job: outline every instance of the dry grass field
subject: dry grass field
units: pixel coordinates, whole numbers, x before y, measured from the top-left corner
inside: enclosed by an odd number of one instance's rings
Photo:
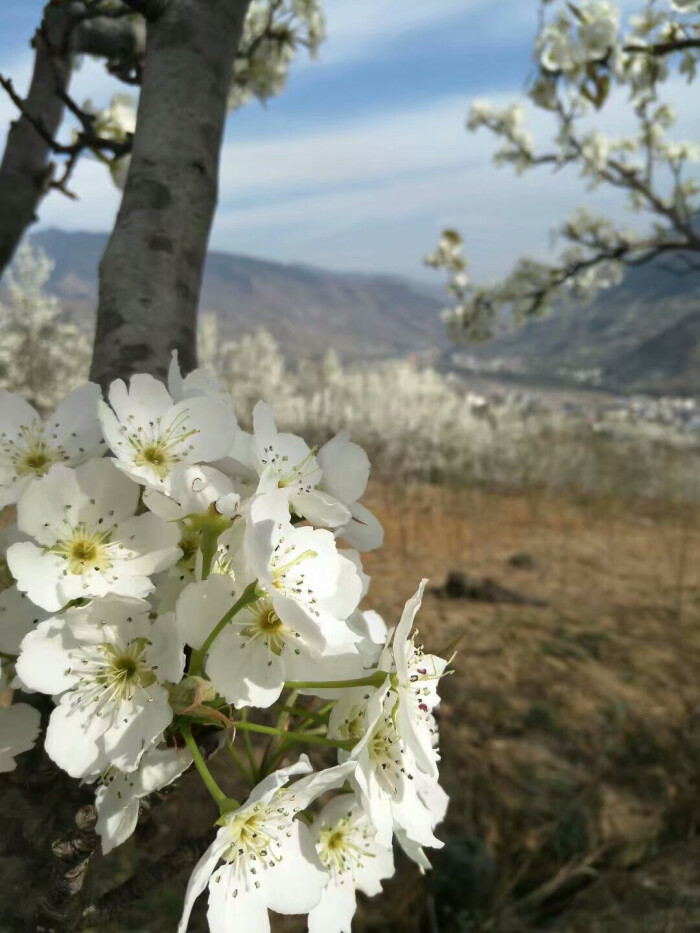
[[[395,887],[393,911],[378,903],[368,916],[367,930],[496,931],[560,930],[569,933],[700,931],[700,542],[700,509],[618,501],[569,501],[535,493],[506,495],[479,489],[374,486],[372,504],[387,528],[385,547],[365,562],[372,576],[371,603],[392,621],[422,574],[438,586],[449,569],[492,580],[514,592],[547,603],[543,606],[496,604],[428,595],[419,624],[425,645],[436,651],[458,643],[454,675],[444,682],[441,721],[444,782],[453,800],[443,835],[448,843],[427,883],[411,886],[417,900],[407,904],[405,880]]]
[[[700,509],[616,500],[574,501],[536,492],[516,493],[375,483],[367,502],[386,525],[385,547],[364,562],[373,579],[368,603],[393,624],[423,575],[432,581],[418,622],[426,648],[439,652],[458,646],[454,675],[443,681],[441,723],[444,783],[453,801],[441,833],[447,845],[434,860],[436,869],[423,879],[405,860],[382,898],[362,903],[356,924],[357,933],[521,933],[543,930],[571,933],[690,933],[700,926]],[[211,807],[194,775],[188,775],[182,792],[158,808],[158,834],[150,856],[201,829]],[[185,878],[178,877],[123,914],[112,929],[162,933],[174,930]],[[462,571],[545,605],[496,603],[437,594],[448,571]],[[280,919],[276,931],[303,931],[303,923]],[[131,871],[134,847],[123,846],[124,872]],[[202,903],[191,929],[204,930]]]

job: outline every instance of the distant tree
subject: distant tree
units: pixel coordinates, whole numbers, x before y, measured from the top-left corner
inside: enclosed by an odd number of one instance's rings
[[[54,266],[42,250],[24,243],[18,250],[12,265],[3,280],[4,293],[0,294],[0,387],[23,396],[41,410],[48,410],[61,397],[85,380],[91,358],[91,341],[79,328],[63,319],[60,301],[45,290]]]
[[[556,172],[568,168],[578,171],[592,189],[601,187],[626,193],[629,208],[649,222],[644,232],[623,228],[609,218],[582,208],[564,221],[555,236],[566,245],[551,263],[523,257],[503,280],[487,286],[473,284],[468,277],[462,236],[455,230],[446,230],[426,263],[446,271],[452,304],[443,314],[453,334],[474,339],[489,338],[502,310],[508,311],[516,323],[546,311],[555,299],[589,300],[600,289],[620,283],[627,269],[659,260],[678,274],[700,272],[700,231],[693,222],[699,203],[700,186],[688,166],[700,158],[700,145],[669,138],[676,118],[672,107],[664,98],[670,79],[680,77],[694,83],[700,54],[700,0],[648,0],[638,14],[625,19],[613,0],[584,0],[577,2],[542,0],[541,24],[535,44],[536,70],[527,92],[532,105],[552,115],[557,129],[553,148],[540,152],[526,126],[524,105],[517,103],[499,111],[483,101],[475,101],[467,124],[470,131],[485,128],[502,141],[494,159],[496,166],[511,165],[519,175],[545,165]],[[636,124],[634,134],[609,137],[595,123],[614,95],[625,95]]]

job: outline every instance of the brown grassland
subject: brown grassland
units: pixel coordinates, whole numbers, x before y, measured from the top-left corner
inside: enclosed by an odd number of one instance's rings
[[[506,494],[482,490],[418,486],[374,489],[374,506],[386,526],[385,547],[365,562],[373,578],[370,601],[391,621],[422,574],[441,584],[446,570],[461,570],[546,602],[547,606],[497,605],[427,596],[419,626],[425,646],[436,651],[459,642],[454,675],[444,682],[440,717],[444,783],[453,800],[442,834],[447,841],[431,879],[389,887],[395,906],[371,905],[381,916],[366,929],[406,931],[518,931],[550,929],[572,933],[700,931],[700,599],[700,509],[618,500],[572,501],[537,492]]]
[[[450,570],[464,571],[547,603],[543,606],[495,604],[428,593],[418,623],[426,649],[439,652],[458,646],[453,675],[443,680],[440,714],[443,782],[452,799],[448,817],[439,834],[447,843],[424,878],[403,859],[383,898],[362,902],[356,925],[358,933],[521,933],[542,929],[568,933],[691,933],[700,927],[700,508],[624,500],[572,500],[541,492],[513,492],[375,483],[367,501],[385,524],[384,549],[366,556],[365,567],[373,577],[368,603],[393,624],[423,575],[437,588]],[[157,819],[164,848],[200,829],[211,811],[194,775],[187,776],[183,791],[161,805]],[[179,877],[126,912],[114,928],[152,932],[174,930],[185,878]],[[133,868],[133,844],[123,847],[124,872]],[[302,930],[304,924],[280,918],[278,930]],[[191,929],[205,930],[201,903]]]

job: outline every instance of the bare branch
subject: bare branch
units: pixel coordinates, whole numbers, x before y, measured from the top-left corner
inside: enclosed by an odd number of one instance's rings
[[[122,141],[100,136],[94,130],[95,116],[80,108],[67,92],[58,87],[56,93],[58,97],[77,118],[82,126],[82,130],[77,133],[74,142],[70,144],[64,144],[51,137],[41,121],[26,110],[24,103],[15,90],[12,81],[0,74],[0,84],[23,116],[30,123],[52,153],[59,156],[66,156],[66,161],[60,178],[52,178],[49,182],[49,187],[56,189],[71,199],[78,197],[66,187],[80,157],[87,149],[96,152],[109,152],[114,158],[121,158],[131,151],[131,135]]]

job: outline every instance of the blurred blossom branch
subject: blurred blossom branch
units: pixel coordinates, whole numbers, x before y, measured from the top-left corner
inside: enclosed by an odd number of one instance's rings
[[[543,0],[543,15],[535,47],[537,71],[528,91],[530,105],[550,115],[556,128],[553,149],[540,151],[526,125],[526,108],[521,102],[499,110],[484,101],[475,101],[467,125],[471,131],[485,129],[502,142],[493,159],[497,166],[512,166],[519,175],[542,166],[577,169],[590,190],[607,187],[626,193],[628,209],[647,221],[647,230],[628,229],[583,207],[569,216],[554,233],[554,240],[567,244],[552,262],[523,257],[506,277],[492,285],[473,285],[468,276],[462,238],[456,230],[444,231],[436,250],[425,258],[428,265],[446,271],[451,304],[443,314],[454,337],[489,338],[507,314],[515,324],[549,309],[555,300],[590,301],[600,289],[621,283],[626,269],[668,256],[667,268],[682,274],[700,269],[700,237],[693,220],[699,205],[700,186],[690,167],[700,160],[700,146],[695,142],[674,140],[669,135],[677,119],[672,107],[662,99],[665,83],[676,74],[693,83],[700,54],[700,8],[696,2],[646,3],[640,13],[625,22],[619,9],[611,0],[586,0],[580,3],[560,3]],[[608,106],[613,95],[626,93],[637,130],[632,134],[613,138],[595,127],[594,118]]]

